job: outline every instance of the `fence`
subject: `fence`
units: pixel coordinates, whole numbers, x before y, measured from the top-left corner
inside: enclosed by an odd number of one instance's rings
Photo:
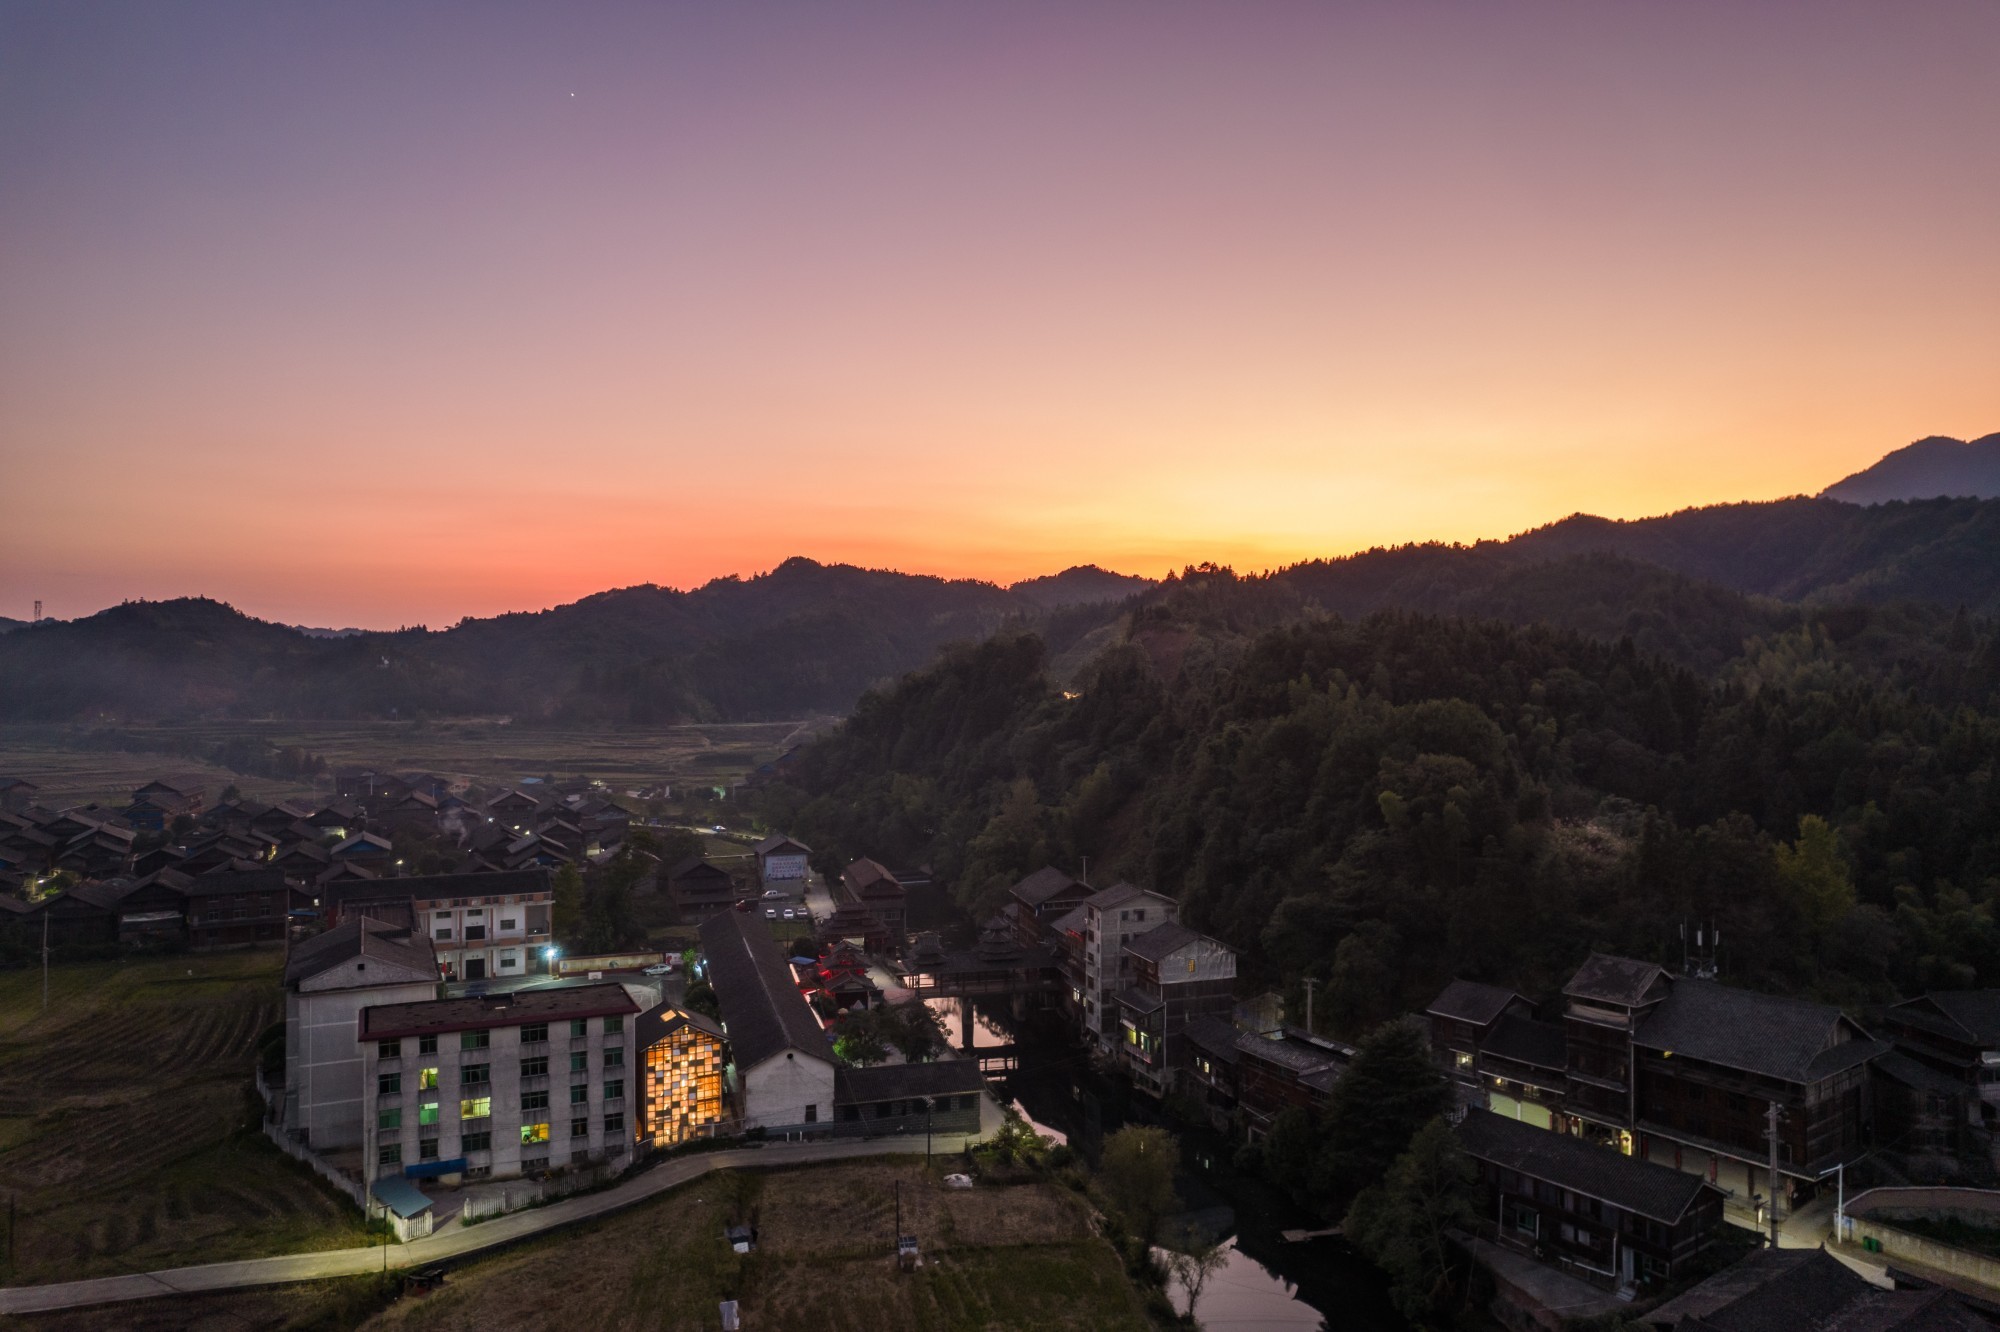
[[[289,1156],[308,1166],[318,1175],[349,1198],[366,1213],[368,1206],[362,1182],[338,1170],[303,1143],[293,1140],[285,1131],[274,1094],[260,1068],[255,1073],[255,1086],[265,1107],[262,1123],[263,1132],[270,1141]]]

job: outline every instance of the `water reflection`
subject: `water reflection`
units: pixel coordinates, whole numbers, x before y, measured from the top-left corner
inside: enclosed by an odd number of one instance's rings
[[[1316,1332],[1328,1324],[1319,1311],[1298,1298],[1298,1287],[1236,1247],[1234,1236],[1221,1245],[1226,1254],[1225,1266],[1211,1275],[1202,1287],[1196,1310],[1198,1324],[1211,1332],[1240,1328],[1272,1329],[1276,1332]],[[1187,1293],[1177,1281],[1169,1279],[1168,1292],[1176,1312],[1188,1313]],[[1155,1252],[1164,1261],[1168,1255],[1162,1249]]]

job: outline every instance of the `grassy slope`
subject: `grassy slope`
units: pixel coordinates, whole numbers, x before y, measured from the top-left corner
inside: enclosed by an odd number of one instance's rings
[[[1048,1184],[949,1191],[920,1162],[868,1162],[781,1172],[713,1175],[622,1215],[462,1268],[439,1295],[398,1303],[367,1328],[479,1332],[498,1326],[674,1329],[715,1327],[719,1300],[740,1298],[746,1327],[894,1332],[910,1329],[1071,1329],[1109,1332],[1150,1326],[1109,1245],[1092,1236],[1081,1201]],[[898,1181],[902,1186],[905,1227],[920,1236],[927,1261],[916,1274],[897,1275],[891,1256]],[[721,1239],[722,1226],[755,1210],[761,1248],[750,1256],[735,1255]]]
[[[254,1043],[263,1028],[281,1019],[280,954],[262,950],[127,962],[64,966],[51,972],[51,1006],[41,1011],[39,970],[0,972],[0,1187],[20,1197],[14,1281],[40,1282],[366,1241],[358,1210],[261,1138],[249,1084]]]

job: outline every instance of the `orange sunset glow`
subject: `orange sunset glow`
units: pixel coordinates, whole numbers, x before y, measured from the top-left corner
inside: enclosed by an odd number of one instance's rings
[[[1256,569],[1398,541],[1500,537],[1580,510],[1621,517],[1816,491],[1918,436],[2000,430],[1999,86],[2000,10],[1989,4],[1270,5],[743,6],[589,9],[10,6],[0,23],[0,614],[79,616],[126,598],[206,594],[283,622],[383,627],[542,607],[633,582],[685,586],[801,556],[1004,582],[1086,562],[1151,576],[1202,559]]]

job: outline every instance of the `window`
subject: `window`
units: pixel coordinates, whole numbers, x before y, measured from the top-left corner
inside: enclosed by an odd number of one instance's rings
[[[440,941],[450,941],[453,936],[453,932],[451,928],[447,927],[440,927],[434,930],[434,938]]]
[[[587,1103],[588,1099],[588,1084],[573,1084],[570,1089],[570,1104],[579,1105]]]
[[[420,1070],[419,1077],[419,1090],[436,1090],[439,1084],[439,1069],[435,1067],[428,1067]]]
[[[580,1038],[588,1035],[588,1024],[587,1019],[572,1019],[570,1026],[572,1038]]]
[[[1532,1237],[1539,1235],[1539,1215],[1532,1208],[1514,1200],[1507,1200],[1504,1209],[1504,1225],[1509,1231]]]
[[[606,1100],[618,1100],[623,1098],[624,1092],[624,1082],[622,1078],[606,1081],[603,1085],[603,1092]]]
[[[806,1105],[805,1109],[804,1122],[811,1123],[817,1122],[817,1113],[818,1107],[816,1103]]]
[[[434,1034],[419,1037],[419,1054],[435,1054],[438,1049],[438,1037]]]
[[[378,1095],[395,1095],[400,1093],[400,1073],[385,1073],[378,1075]]]
[[[570,1055],[570,1072],[575,1073],[588,1072],[588,1053],[584,1051],[575,1051]]]
[[[460,1100],[460,1120],[476,1120],[491,1117],[491,1097],[479,1097]]]
[[[490,1033],[486,1031],[470,1031],[460,1033],[460,1050],[478,1050],[490,1048]]]
[[[548,1041],[548,1027],[546,1023],[522,1026],[521,1031],[521,1040],[523,1044],[541,1043]]]
[[[606,1135],[621,1134],[624,1130],[624,1117],[623,1113],[605,1115],[604,1124],[604,1131]],[[808,1119],[813,1118],[809,1112]]]
[[[467,1153],[489,1151],[491,1146],[491,1135],[490,1130],[463,1134],[461,1142],[461,1151]]]
[[[483,908],[470,908],[465,911],[465,915],[468,920],[485,917]]]
[[[427,1103],[419,1106],[418,1122],[420,1126],[436,1126],[440,1120],[440,1106],[436,1103]]]
[[[570,1125],[572,1139],[587,1138],[589,1133],[589,1118],[572,1118]]]
[[[396,1108],[378,1110],[378,1130],[399,1130],[401,1126],[401,1108]]]
[[[524,1092],[521,1098],[521,1108],[524,1113],[546,1110],[549,1103],[549,1096],[546,1091]]]
[[[548,1060],[546,1055],[522,1059],[520,1072],[523,1078],[548,1076]]]
[[[500,928],[504,931],[513,931],[518,929],[518,919],[503,917],[500,922]]]
[[[608,1069],[624,1066],[624,1051],[622,1047],[618,1048],[606,1049],[603,1053],[603,1066]]]
[[[400,1057],[400,1039],[388,1039],[378,1042],[378,1057],[384,1059],[396,1058]]]
[[[461,1086],[487,1085],[490,1081],[490,1064],[469,1064],[462,1067],[460,1075]]]
[[[483,941],[487,935],[484,925],[468,923],[464,930],[464,937],[466,941]]]
[[[434,919],[441,921],[449,921],[451,918],[451,912],[447,910],[434,911]]]
[[[378,1150],[378,1164],[384,1166],[400,1166],[402,1159],[402,1148],[400,1143],[383,1144]]]
[[[517,953],[510,951],[501,953],[499,960],[499,967],[504,970],[517,968],[519,964],[519,958]]]
[[[439,1159],[439,1144],[436,1138],[420,1140],[420,1161],[435,1161]]]
[[[603,1029],[606,1034],[623,1033],[623,1015],[613,1015],[603,1018]]]
[[[537,1144],[546,1144],[549,1140],[549,1125],[545,1123],[523,1124],[520,1129],[520,1137],[522,1145]]]

